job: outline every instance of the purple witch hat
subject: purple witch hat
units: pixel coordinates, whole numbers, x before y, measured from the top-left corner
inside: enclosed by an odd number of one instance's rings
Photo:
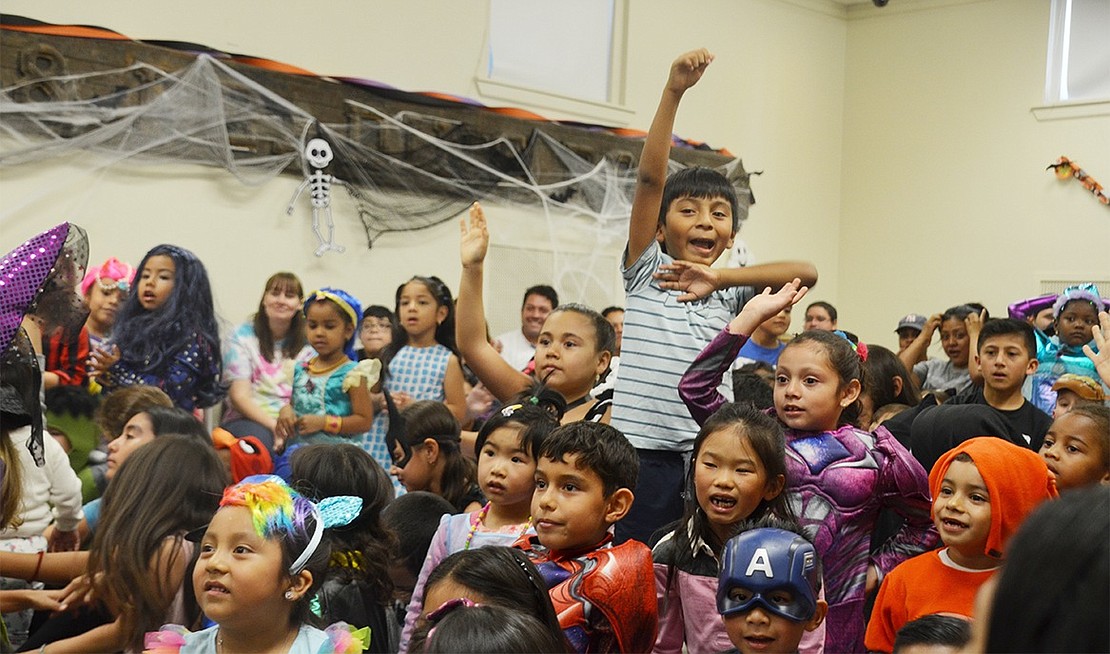
[[[27,444],[37,464],[42,466],[42,412],[38,400],[40,376],[34,351],[21,326],[24,315],[33,314],[44,322],[44,336],[57,326],[70,327],[80,323],[85,316],[76,288],[83,276],[88,256],[87,236],[81,228],[68,223],[63,223],[28,240],[0,259],[0,361],[7,370],[0,388],[0,403],[7,426],[16,427],[32,424],[32,435]]]

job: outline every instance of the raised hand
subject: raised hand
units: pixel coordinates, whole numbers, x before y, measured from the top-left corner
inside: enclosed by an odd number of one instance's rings
[[[672,64],[666,89],[680,94],[696,84],[701,78],[705,70],[715,57],[706,48],[701,48],[680,55]]]
[[[469,226],[466,218],[460,219],[460,257],[463,267],[482,263],[487,253],[489,242],[489,235],[483,210],[478,202],[474,202],[471,206],[469,212]]]
[[[1096,370],[1103,384],[1110,385],[1110,313],[1101,310],[1098,315],[1100,325],[1092,327],[1092,335],[1097,351],[1088,344],[1083,345],[1083,352],[1095,365]]]
[[[748,300],[741,311],[729,324],[729,332],[750,336],[756,327],[785,309],[798,303],[807,293],[809,289],[806,285],[802,287],[800,278],[796,278],[772,294],[770,287],[765,288],[761,293]]]

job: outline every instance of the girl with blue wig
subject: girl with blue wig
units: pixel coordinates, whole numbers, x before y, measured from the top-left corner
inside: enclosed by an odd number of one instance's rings
[[[356,360],[354,349],[356,330],[362,319],[361,305],[355,298],[340,289],[324,288],[309,294],[303,306],[308,341],[317,356],[295,364],[291,403],[281,408],[274,434],[274,452],[282,452],[291,441],[307,444],[348,442],[363,435],[371,426],[373,412],[370,390],[378,381],[382,364],[376,359]]]
[[[90,375],[107,391],[138,384],[154,386],[163,390],[178,407],[191,411],[212,406],[222,400],[227,391],[220,381],[222,369],[219,336],[209,281],[204,265],[190,250],[163,243],[148,252],[138,267],[139,273],[118,316],[111,340],[105,347],[98,347],[90,356]]]

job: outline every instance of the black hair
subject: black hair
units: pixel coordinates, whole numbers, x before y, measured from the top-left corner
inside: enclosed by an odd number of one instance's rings
[[[390,345],[383,349],[378,358],[383,362],[383,377],[384,375],[384,368],[388,362],[385,360],[385,356],[392,350],[393,344],[398,343],[403,344],[407,342],[407,336],[395,314],[389,308],[382,305],[370,305],[364,310],[361,323],[365,323],[367,318],[373,318],[384,319],[389,322],[390,340]],[[360,356],[366,358],[366,353],[360,349]],[[357,331],[361,330],[363,324],[359,324]],[[396,352],[392,352],[391,356]]]
[[[303,285],[297,276],[290,272],[279,272],[272,275],[266,282],[263,295],[260,300],[258,309],[253,318],[253,328],[259,343],[259,353],[269,363],[273,362],[274,339],[265,310],[265,299],[270,290],[292,290],[303,304],[304,294]],[[292,359],[296,357],[308,342],[305,327],[305,314],[298,309],[292,316],[287,334],[283,340],[282,353],[285,358]]]
[[[818,330],[808,330],[796,336],[783,350],[808,343],[814,344],[823,350],[840,381],[839,387],[843,388],[853,380],[859,380],[862,389],[867,388],[866,370],[857,351],[849,340],[833,332]],[[840,417],[840,424],[858,425],[860,406],[858,399],[843,410]]]
[[[437,325],[434,337],[437,342],[446,347],[456,356],[460,356],[455,338],[455,304],[450,290],[444,282],[437,276],[415,276],[399,285],[395,293],[395,314],[400,315],[400,301],[403,290],[409,283],[417,282],[425,286],[436,301],[437,306],[447,308],[447,314],[444,320]],[[384,358],[388,361],[408,342],[406,337],[392,343],[388,349],[389,356]]]
[[[614,353],[616,346],[616,333],[611,324],[600,314],[588,306],[577,303],[568,303],[560,306],[554,310],[552,314],[559,312],[571,312],[579,314],[591,322],[594,328],[597,351]]]
[[[1028,516],[1009,543],[1006,561],[999,575],[990,612],[986,652],[1110,652],[1110,631],[1107,627],[1106,612],[1110,602],[1110,495],[1110,486],[1100,485],[1067,492],[1056,500],[1043,503]]]
[[[546,285],[535,285],[527,289],[524,293],[522,300],[522,308],[526,303],[529,296],[534,295],[538,295],[547,299],[551,304],[553,309],[558,308],[559,304],[559,298],[557,292],[552,286]]]
[[[838,320],[838,314],[836,308],[830,303],[823,301],[815,301],[807,306],[806,313],[808,313],[808,308],[818,307],[823,308],[828,314],[833,323]]]
[[[488,546],[453,553],[442,561],[430,574],[425,585],[425,595],[440,581],[449,579],[483,597],[486,603],[523,611],[538,618],[552,634],[562,637],[562,630],[550,598],[544,578],[522,550],[501,546]],[[415,635],[409,651],[417,651],[417,639]],[[427,613],[439,607],[424,607]],[[425,597],[420,597],[421,605]]]
[[[158,437],[172,435],[213,447],[211,437],[203,425],[189,412],[177,407],[169,407],[153,406],[141,411],[149,417],[154,435]]]
[[[382,305],[370,305],[363,311],[363,319],[370,317],[381,318],[390,320],[392,324],[397,322],[396,316],[389,308]]]
[[[689,197],[709,199],[719,197],[726,199],[730,206],[732,214],[732,233],[738,230],[740,218],[740,208],[735,188],[722,173],[706,167],[694,166],[677,171],[668,177],[664,186],[658,223],[662,225],[666,224],[666,215],[674,201],[680,198]]]
[[[972,314],[978,314],[986,310],[982,304],[971,302],[951,307],[942,314],[942,322],[954,319],[962,321]],[[983,317],[989,319],[989,312]]]
[[[84,387],[69,385],[60,385],[45,391],[44,400],[46,411],[56,415],[67,415],[77,418],[92,419],[99,404],[99,395],[92,395]]]
[[[1035,328],[1027,322],[1010,318],[996,318],[986,320],[982,324],[977,342],[977,353],[981,353],[986,341],[991,338],[1009,335],[1015,335],[1021,338],[1027,354],[1031,358],[1036,358],[1038,349],[1036,341]]]
[[[462,454],[460,437],[461,429],[457,420],[443,402],[428,400],[421,400],[413,403],[404,409],[401,414],[405,427],[402,439],[412,449],[422,446],[427,439],[435,440],[439,446],[440,454],[444,459],[444,466],[439,484],[443,496],[461,512],[465,507],[465,503],[460,506],[470,488],[475,482],[477,474],[475,462]]]
[[[396,498],[386,506],[382,513],[382,517],[387,527],[395,534],[401,562],[414,578],[419,575],[432,539],[437,530],[441,516],[455,513],[453,505],[441,496],[425,491],[413,491]]]
[[[873,414],[880,407],[895,403],[912,406],[918,404],[919,389],[903,363],[894,352],[882,346],[872,345],[868,347],[868,358],[863,364],[867,383],[861,391],[871,399]],[[895,393],[894,380],[895,376],[903,380],[900,392]],[[866,428],[866,424],[860,426]]]
[[[388,475],[367,451],[351,443],[308,445],[297,449],[290,458],[291,477],[303,494],[315,502],[328,497],[350,495],[361,497],[363,502],[360,512],[349,524],[329,529],[326,533],[333,545],[333,553],[340,553],[357,565],[334,564],[329,567],[328,576],[344,582],[356,581],[369,592],[364,594],[376,604],[384,605],[390,600],[393,589],[388,567],[397,547],[396,537],[383,525],[381,514],[394,495],[394,489]]]
[[[223,399],[227,389],[219,380],[222,373],[221,347],[209,279],[203,264],[192,251],[173,245],[163,244],[151,249],[136,268],[138,277],[119,310],[111,341],[119,347],[122,362],[137,372],[158,373],[180,351],[194,339],[198,339],[209,353],[218,374],[210,375],[205,370],[198,375],[191,393],[196,407],[209,407]],[[142,274],[149,259],[156,256],[165,256],[173,260],[175,268],[174,286],[164,304],[152,311],[143,308],[139,300]]]
[[[1075,404],[1068,413],[1085,417],[1096,424],[1096,433],[1100,435],[1096,445],[1101,449],[1101,461],[1104,469],[1110,470],[1110,407],[1100,402],[1094,401],[1083,401]]]
[[[971,626],[968,620],[954,616],[938,614],[929,614],[905,623],[898,631],[894,640],[892,654],[897,654],[905,648],[916,645],[936,645],[957,648],[961,648],[969,642],[971,637]]]
[[[734,370],[732,376],[733,391],[736,402],[742,402],[747,403],[761,410],[773,407],[773,390],[765,379],[753,373]]]
[[[510,404],[495,412],[483,425],[477,434],[474,445],[474,451],[479,456],[487,439],[495,430],[508,426],[519,427],[519,438],[523,449],[527,451],[533,459],[537,458],[547,436],[559,426],[558,420],[547,410],[537,404],[523,403],[521,404]]]
[[[439,619],[421,651],[431,653],[483,652],[489,654],[536,653],[562,653],[567,651],[564,639],[558,637],[537,618],[519,610],[495,605],[464,606],[460,605]]]
[[[601,311],[601,315],[607,318],[611,314],[617,312],[625,312],[626,310],[622,307],[616,305],[607,307]]]
[[[710,527],[705,511],[698,505],[694,482],[697,458],[709,436],[726,430],[746,439],[763,466],[769,483],[781,476],[783,480],[783,487],[779,494],[770,500],[761,500],[747,520],[756,520],[766,515],[773,515],[786,519],[794,520],[794,514],[787,500],[785,485],[787,474],[784,433],[781,424],[774,418],[746,402],[734,402],[725,404],[705,421],[694,440],[690,465],[687,469],[685,489],[685,512],[680,524],[689,525],[690,529],[682,528],[676,529],[676,549],[679,561],[693,553],[690,536],[701,537],[718,556],[724,545]]]
[[[605,496],[609,497],[621,488],[635,490],[639,468],[638,454],[621,431],[606,424],[580,421],[562,425],[550,433],[543,444],[539,456],[559,462],[565,462],[565,456],[573,455],[577,457],[575,464],[578,469],[589,470],[597,474],[602,482]]]

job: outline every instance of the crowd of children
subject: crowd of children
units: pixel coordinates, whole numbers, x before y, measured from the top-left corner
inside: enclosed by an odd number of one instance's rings
[[[714,60],[704,49],[675,60],[644,146],[622,264],[627,308],[557,304],[534,318],[534,354],[524,367],[503,358],[487,331],[482,286],[490,232],[477,202],[461,222],[458,302],[439,278],[416,276],[397,288],[394,307],[367,307],[341,288],[306,291],[297,276],[283,271],[267,279],[256,315],[220,343],[206,268],[192,252],[173,245],[157,245],[133,268],[113,258],[84,274],[87,246],[81,229],[65,223],[12,250],[0,263],[0,336],[3,424],[0,433],[0,560],[3,651],[302,652],[898,652],[927,644],[995,650],[1041,563],[1087,510],[1100,513],[1068,547],[1073,561],[1058,566],[1075,620],[1029,605],[1027,619],[1079,649],[1107,651],[1107,498],[1110,494],[1110,321],[1106,301],[1091,283],[1013,305],[1009,318],[992,318],[980,304],[965,303],[929,318],[912,313],[898,322],[899,352],[861,343],[827,301],[807,305],[804,331],[787,339],[791,312],[816,281],[816,270],[804,261],[713,269],[736,235],[741,210],[730,182],[718,172],[695,167],[668,175],[670,136],[679,103]],[[81,438],[71,421],[43,421],[40,391],[70,386],[95,399],[101,446],[71,468],[63,448]],[[224,407],[221,428],[210,434],[198,418],[217,404]],[[947,359],[925,358],[937,330]]]

